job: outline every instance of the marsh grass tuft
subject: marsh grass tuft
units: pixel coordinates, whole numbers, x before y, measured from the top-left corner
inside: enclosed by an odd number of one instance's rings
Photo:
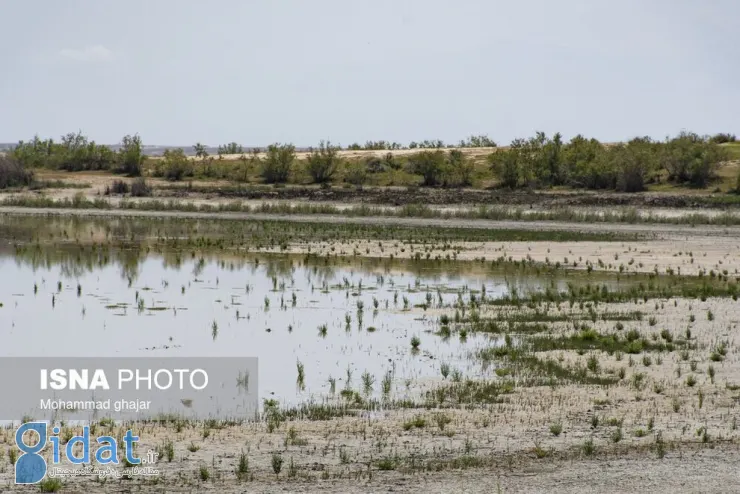
[[[593,440],[593,438],[587,438],[582,445],[582,451],[586,456],[590,456],[594,454],[595,452],[595,446]]]
[[[247,479],[249,475],[249,461],[247,455],[242,451],[239,456],[238,464],[236,468],[236,473],[237,479],[242,481]]]
[[[363,384],[363,391],[366,396],[369,396],[373,390],[373,386],[375,382],[375,377],[371,375],[367,370],[360,376]]]
[[[271,463],[272,469],[277,478],[282,470],[283,461],[283,457],[278,453],[273,453],[271,459]]]
[[[39,483],[39,488],[40,492],[48,493],[52,493],[57,492],[61,490],[63,486],[62,480],[58,478],[46,477]]]
[[[299,391],[305,391],[305,373],[304,364],[298,359],[296,363],[297,371],[297,375],[296,386]]]
[[[393,457],[388,456],[380,460],[376,464],[379,470],[384,471],[389,471],[397,469],[397,462]]]
[[[411,346],[413,350],[418,350],[421,344],[421,341],[419,337],[415,335],[411,339]]]
[[[561,422],[557,422],[550,425],[549,430],[552,435],[557,437],[558,436],[562,433],[563,427]]]
[[[198,476],[201,481],[206,482],[211,478],[211,474],[209,469],[207,465],[201,465],[199,468],[198,472]]]

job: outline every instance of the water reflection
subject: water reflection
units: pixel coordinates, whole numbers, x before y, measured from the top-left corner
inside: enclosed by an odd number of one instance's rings
[[[260,360],[260,395],[294,403],[329,391],[330,378],[341,382],[349,367],[356,377],[367,371],[378,380],[391,371],[399,394],[407,382],[416,383],[439,377],[442,362],[468,376],[491,375],[468,355],[492,343],[487,336],[474,334],[437,336],[439,314],[454,312],[453,305],[485,290],[487,298],[550,288],[564,290],[569,283],[616,284],[625,282],[612,275],[593,273],[587,277],[564,271],[513,263],[319,256],[247,252],[246,247],[270,246],[286,238],[271,226],[202,221],[153,221],[149,219],[41,218],[0,216],[0,319],[0,355],[104,355],[257,356]],[[305,368],[305,389],[295,389],[297,368]],[[299,228],[282,234],[310,238],[313,233]],[[420,340],[419,352],[412,352],[412,338]],[[359,385],[345,382],[340,387]]]

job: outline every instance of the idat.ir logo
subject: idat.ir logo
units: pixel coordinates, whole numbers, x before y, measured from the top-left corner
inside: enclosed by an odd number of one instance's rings
[[[61,448],[59,435],[60,427],[53,427],[51,437],[48,433],[48,425],[44,422],[28,422],[19,427],[15,435],[15,442],[21,452],[15,463],[15,484],[34,484],[39,482],[46,476],[48,468],[47,462],[41,453],[50,441],[52,445],[52,465],[61,465]],[[82,435],[72,437],[65,446],[65,455],[68,461],[75,465],[90,464],[90,433],[89,426],[84,426]],[[95,439],[99,446],[95,453],[95,461],[101,465],[119,465],[118,446],[116,439],[111,436],[99,436]],[[139,439],[129,428],[123,437],[125,457],[129,465],[138,465],[142,463],[141,458],[134,457],[134,446]],[[74,448],[79,442],[83,446],[81,454],[75,457]],[[36,435],[38,440],[34,440]]]

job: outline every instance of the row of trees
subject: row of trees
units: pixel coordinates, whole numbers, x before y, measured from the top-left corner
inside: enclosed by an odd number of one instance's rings
[[[38,136],[28,142],[21,141],[8,153],[11,158],[25,168],[36,168],[40,167],[71,171],[96,170],[108,170],[133,176],[140,175],[145,156],[143,152],[141,138],[137,135],[128,135],[124,136],[116,152],[107,146],[97,144],[78,132],[62,136],[60,141],[56,142],[52,139],[41,140]]]
[[[468,148],[485,147],[497,147],[496,143],[486,135],[473,135],[464,140],[460,140],[457,145],[447,145],[441,140],[426,140],[418,142],[412,141],[406,146],[398,142],[381,140],[377,141],[366,141],[365,144],[353,143],[346,147],[346,150],[354,151],[363,150],[371,150],[376,151],[381,150],[420,149],[438,149],[448,147]],[[217,155],[228,155],[243,154],[244,150],[242,146],[234,142],[224,145],[218,146]],[[206,146],[201,143],[196,143],[193,147],[197,157],[202,158],[207,158],[209,154]],[[339,150],[343,149],[340,145],[334,146]],[[310,151],[314,149],[309,148]]]
[[[664,179],[676,183],[687,183],[697,187],[706,186],[713,178],[719,163],[727,159],[725,149],[718,143],[733,142],[735,136],[728,134],[702,137],[692,133],[683,133],[659,143],[646,137],[636,138],[624,144],[608,145],[578,135],[565,144],[560,133],[550,137],[540,132],[531,138],[514,140],[508,148],[498,148],[487,157],[488,165],[502,186],[510,188],[564,186],[579,188],[641,191],[649,183]],[[358,159],[339,156],[340,147],[324,141],[310,151],[301,170],[316,183],[323,184],[333,181],[340,170],[345,181],[362,186],[369,174],[401,170],[420,177],[425,186],[471,186],[475,169],[474,162],[459,149],[441,150],[443,142],[425,141],[418,152],[403,155],[390,153]],[[145,158],[139,135],[125,135],[116,150],[95,143],[78,133],[64,135],[59,142],[35,138],[28,142],[21,142],[8,153],[8,158],[22,170],[43,167],[72,171],[89,170],[108,170],[133,176],[140,176]],[[241,155],[240,160],[226,162],[219,168],[203,143],[193,146],[199,161],[193,161],[180,149],[170,149],[150,167],[153,175],[176,181],[200,174],[211,177],[215,169],[226,177],[248,182],[250,173],[257,171],[266,184],[288,182],[297,166],[296,148],[291,144],[272,144],[261,155],[256,149],[246,155],[239,144],[233,142],[218,147],[220,162],[224,153]],[[458,147],[495,147],[495,143],[484,136],[473,136]],[[396,148],[396,143],[366,142],[366,148],[379,149],[388,146]]]
[[[239,174],[242,181],[248,181],[249,170],[258,170],[265,183],[283,183],[288,182],[295,167],[296,157],[295,145],[289,144],[276,144],[269,145],[263,157],[255,150],[247,156],[243,153],[235,166],[240,168]],[[203,175],[210,176],[209,168],[214,166],[214,160],[196,144],[197,157],[202,158],[198,163],[188,158],[182,149],[172,149],[166,150],[162,159],[155,163],[153,174],[171,181],[175,181],[194,176],[198,166],[203,166]],[[306,170],[315,183],[327,183],[333,179],[342,162],[338,155],[339,148],[330,143],[322,141],[317,149],[313,150],[306,159]]]
[[[354,143],[348,146],[346,150],[388,150],[411,149],[437,149],[451,147],[465,148],[486,147],[497,147],[496,142],[491,139],[486,135],[473,135],[464,140],[460,140],[457,145],[450,145],[439,139],[434,140],[414,141],[405,146],[397,142],[383,141],[385,140],[375,141],[367,141],[363,146],[358,143]]]
[[[574,187],[594,189],[610,189],[631,192],[644,190],[646,184],[658,180],[664,174],[669,181],[676,183],[687,183],[697,187],[705,187],[713,177],[719,164],[727,158],[725,150],[718,145],[716,140],[691,133],[683,133],[664,142],[656,142],[647,137],[631,139],[627,144],[604,145],[595,139],[588,139],[579,135],[565,145],[560,134],[556,134],[551,138],[540,132],[531,138],[514,140],[509,148],[498,150],[489,156],[489,162],[492,170],[503,186],[512,188],[523,187],[542,187],[564,185]]]
[[[445,152],[441,150],[424,150],[400,160],[390,153],[383,157],[370,157],[360,160],[348,160],[339,155],[340,148],[330,142],[322,142],[305,157],[303,169],[314,183],[325,184],[335,180],[339,171],[343,171],[344,181],[360,186],[365,183],[369,174],[392,170],[399,170],[403,168],[409,173],[421,176],[425,186],[466,186],[472,184],[474,163],[456,148]],[[265,183],[287,183],[298,169],[298,161],[295,147],[291,144],[277,144],[269,145],[263,157],[255,152],[245,155],[232,165],[233,172],[231,176],[247,183],[250,171],[257,171]],[[213,166],[216,161],[206,155],[199,161],[193,161],[186,156],[182,149],[166,150],[162,160],[155,163],[153,175],[176,181],[195,176],[197,167],[203,167],[202,174],[210,177],[209,167]]]

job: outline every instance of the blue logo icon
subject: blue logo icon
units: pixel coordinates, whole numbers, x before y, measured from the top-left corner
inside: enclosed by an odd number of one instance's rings
[[[58,435],[60,431],[59,427],[52,428],[53,435],[49,437],[47,424],[43,422],[29,422],[20,426],[16,432],[15,441],[21,452],[15,463],[15,484],[34,484],[39,482],[46,476],[48,468],[46,459],[40,454],[48,442],[52,442],[52,464],[58,466],[61,462],[60,439]],[[90,433],[89,426],[84,426],[82,435],[73,437],[66,443],[65,456],[69,462],[76,465],[90,464]],[[100,436],[95,440],[99,446],[94,455],[97,463],[103,465],[119,465],[117,440],[111,436]],[[123,438],[125,445],[125,455],[127,462],[131,465],[140,465],[142,460],[134,456],[134,445],[139,439],[129,428]],[[74,456],[74,446],[80,442],[83,446],[81,456]],[[24,442],[24,435],[28,432],[33,432],[28,436],[29,443]],[[38,435],[38,441],[32,441],[33,434]]]
[[[34,484],[40,482],[46,474],[47,470],[47,464],[45,459],[39,453],[45,448],[47,441],[47,427],[46,423],[40,422],[28,422],[20,427],[17,431],[15,437],[16,443],[21,451],[21,456],[16,460],[15,467],[15,484]],[[38,436],[38,442],[32,447],[23,442],[23,435],[28,431],[34,431]]]

